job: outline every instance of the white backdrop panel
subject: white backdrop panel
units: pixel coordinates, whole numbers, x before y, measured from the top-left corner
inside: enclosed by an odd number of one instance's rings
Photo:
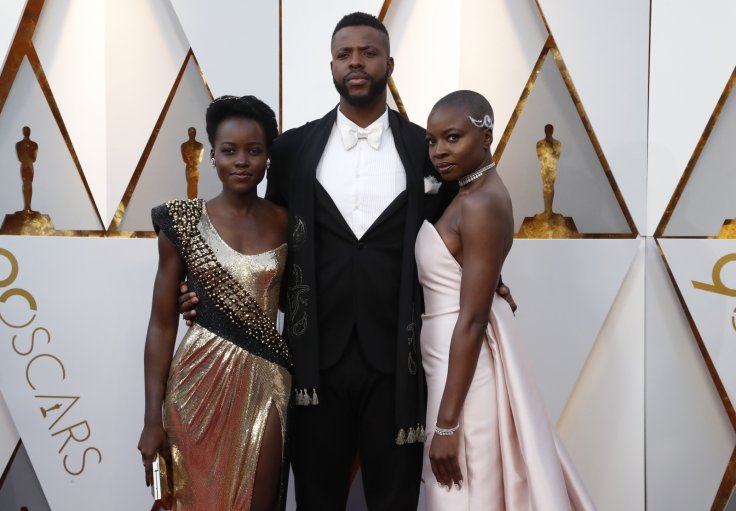
[[[548,34],[534,0],[495,1],[471,0],[462,2],[460,33],[460,72],[458,88],[475,90],[481,93],[491,102],[495,116],[493,149],[497,145],[515,108],[542,49]],[[447,58],[458,58],[448,54]]]
[[[152,208],[170,199],[187,198],[187,183],[185,175],[185,165],[181,156],[181,144],[188,139],[188,127],[196,127],[196,139],[205,145],[204,157],[200,165],[199,197],[208,199],[218,194],[221,190],[221,183],[210,163],[210,146],[206,134],[205,111],[210,101],[195,62],[191,58],[183,77],[130,201],[120,227],[121,230],[152,230],[150,213]]]
[[[544,210],[540,165],[536,150],[536,142],[545,137],[544,125],[551,123],[554,127],[553,137],[562,143],[561,155],[557,165],[557,174],[553,207],[554,211],[573,218],[578,231],[584,233],[626,233],[630,230],[617,200],[551,53],[549,52],[499,162],[499,172],[508,188],[514,202],[514,214],[515,230],[519,229],[524,219]]]
[[[686,511],[710,508],[736,441],[736,435],[729,421],[681,307],[654,240],[647,239],[646,303],[647,318],[646,331],[646,461],[647,509],[651,511]]]
[[[215,97],[225,94],[240,95],[248,94],[257,96],[274,109],[278,119],[279,97],[279,2],[254,0],[222,0],[215,3],[207,3],[195,0],[170,0],[210,88]],[[239,63],[234,65],[233,59]]]
[[[107,164],[107,196],[106,207],[103,211],[103,220],[109,224],[124,193],[182,65],[189,46],[178,20],[169,2],[158,0],[132,0],[124,2],[106,2],[105,18],[106,38]]]
[[[4,473],[7,465],[19,441],[19,435],[6,404],[0,391],[0,474]]]
[[[41,17],[34,33],[33,42],[62,117],[94,198],[104,217],[107,184],[106,161],[107,128],[106,105],[105,2],[90,0],[66,1],[50,0],[45,2]]]
[[[652,0],[651,32],[650,95],[648,150],[648,234],[653,233],[688,162],[736,63],[736,31],[732,30],[736,22],[736,3],[730,0],[711,0],[707,2],[692,2],[688,0]],[[686,63],[697,63],[697,71],[693,73]]]
[[[619,291],[558,423],[558,430],[599,511],[645,510],[644,460],[644,387],[645,318],[644,297],[645,273],[644,240],[637,240],[636,256]]]
[[[300,0],[282,0],[282,7],[282,124],[282,130],[289,129],[323,116],[330,109],[337,105],[339,97],[333,85],[329,65],[331,59],[330,46],[332,31],[339,20],[346,14],[357,11],[378,15],[383,2],[379,0],[315,0],[307,2]]]
[[[30,138],[39,145],[38,156],[34,166],[33,192],[31,205],[33,209],[50,215],[56,229],[97,229],[101,228],[92,204],[79,174],[28,61],[24,58],[0,117],[0,161],[4,162],[5,169],[0,175],[0,203],[2,207],[0,214],[23,209],[22,181],[20,174],[20,166],[14,145],[23,138],[22,128],[27,125],[31,130]]]
[[[392,3],[385,21],[391,37],[391,52],[395,59],[394,79],[409,117],[414,122],[421,126],[426,126],[426,120],[431,108],[439,98],[458,88],[460,68],[460,23],[461,3],[438,0],[407,0]]]
[[[143,348],[153,279],[156,266],[156,241],[150,240],[5,237],[0,237],[0,247],[11,252],[18,261],[18,277],[4,289],[21,288],[31,295],[37,304],[35,316],[31,315],[29,304],[23,296],[12,296],[0,305],[0,312],[6,321],[18,325],[34,318],[27,327],[17,329],[0,324],[3,338],[10,340],[16,334],[15,344],[9,341],[0,346],[0,387],[51,507],[54,511],[94,509],[101,505],[113,510],[148,509],[151,504],[150,494],[143,482],[143,473],[136,447],[143,416]],[[4,262],[2,277],[8,276],[7,258]],[[63,396],[78,396],[77,401]]]
[[[596,134],[632,216],[640,231],[645,230],[646,214],[646,177],[647,153],[646,140],[648,97],[649,2],[638,0],[613,0],[594,2],[583,0],[540,0],[540,5]]]
[[[0,62],[4,65],[9,50],[14,38],[19,22],[21,18],[26,1],[24,0],[6,0],[0,3]]]
[[[639,244],[639,240],[539,240],[517,239],[503,269],[503,280],[511,287],[514,298],[519,305],[517,315],[521,332],[545,403],[553,421],[558,420],[635,255]]]
[[[734,190],[736,190],[736,161],[733,157],[733,145],[736,140],[736,94],[732,93],[726,102],[719,118],[691,174],[664,232],[665,236],[717,236],[725,220],[736,218],[736,201],[734,201]]]
[[[486,96],[493,105],[496,118],[494,148],[498,141],[515,107],[546,39],[547,33],[534,2],[530,0],[518,2],[486,2],[479,0],[450,3],[437,0],[427,1],[409,0],[392,4],[385,21],[392,38],[392,52],[396,60],[394,78],[410,118],[419,125],[425,126],[427,117],[434,103],[446,94],[458,89],[475,90]]]
[[[680,290],[713,363],[732,402],[736,401],[736,320],[736,240],[688,239],[661,239],[659,242]],[[695,287],[695,281],[710,288],[704,289]],[[719,261],[724,264],[716,269]]]

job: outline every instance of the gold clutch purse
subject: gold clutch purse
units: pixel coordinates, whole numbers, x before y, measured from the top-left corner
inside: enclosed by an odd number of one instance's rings
[[[171,468],[164,458],[157,454],[153,462],[152,468],[153,472],[151,489],[154,500],[162,500],[163,501],[171,498],[173,494],[173,484]]]

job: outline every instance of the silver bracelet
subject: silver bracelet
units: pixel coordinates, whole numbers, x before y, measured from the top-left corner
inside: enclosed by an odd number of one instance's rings
[[[435,428],[435,434],[439,435],[440,436],[450,436],[454,434],[458,430],[460,426],[459,423],[455,426],[450,428],[442,428],[436,425]]]

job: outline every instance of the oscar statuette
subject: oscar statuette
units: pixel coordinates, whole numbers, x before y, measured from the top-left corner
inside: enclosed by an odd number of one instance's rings
[[[185,173],[187,184],[187,196],[190,200],[198,197],[198,184],[200,172],[199,165],[203,159],[204,153],[204,145],[195,139],[196,131],[195,127],[188,127],[188,140],[181,144],[181,154],[182,158],[185,163]]]
[[[55,229],[48,215],[33,210],[31,206],[33,180],[34,176],[34,166],[38,153],[38,144],[30,138],[31,129],[26,125],[22,130],[24,138],[15,144],[17,157],[20,162],[20,169],[22,185],[23,202],[24,206],[22,210],[6,215],[0,229],[0,234],[27,235],[55,235]]]
[[[561,155],[562,143],[552,137],[554,126],[548,123],[544,128],[546,137],[536,143],[537,156],[540,163],[544,205],[544,211],[533,216],[525,218],[516,237],[521,238],[580,238],[573,219],[554,212],[552,208],[555,183],[557,175],[557,164]]]

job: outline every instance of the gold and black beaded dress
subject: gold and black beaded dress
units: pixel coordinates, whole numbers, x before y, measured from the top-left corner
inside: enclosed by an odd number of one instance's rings
[[[287,412],[291,387],[291,357],[285,342],[276,329],[275,322],[278,309],[279,288],[287,253],[286,244],[260,254],[248,255],[237,252],[223,241],[211,223],[203,199],[170,201],[153,209],[152,215],[155,231],[162,230],[175,245],[186,266],[188,286],[198,294],[197,318],[181,342],[172,360],[164,404],[164,421],[172,452],[174,489],[177,510],[250,510],[255,475],[264,428],[270,410],[273,406],[280,419],[283,447],[286,437]]]

